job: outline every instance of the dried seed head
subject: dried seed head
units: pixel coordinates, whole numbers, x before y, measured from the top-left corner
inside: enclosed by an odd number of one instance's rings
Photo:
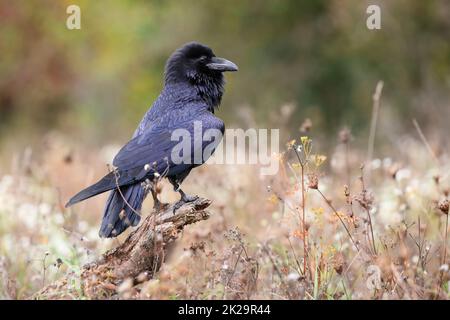
[[[339,132],[339,141],[344,144],[346,144],[350,141],[352,136],[351,137],[351,132],[349,128],[345,127]]]
[[[295,147],[296,141],[294,138],[293,140],[291,140],[288,142],[287,142],[286,146],[288,150],[293,149]]]
[[[447,199],[443,200],[438,203],[438,207],[441,212],[447,215],[448,215],[449,211],[449,201],[450,200]]]
[[[205,247],[206,243],[203,241],[199,241],[201,242],[195,242],[190,244],[189,250],[190,250],[195,254],[199,251],[205,252]]]
[[[60,268],[63,263],[62,259],[61,258],[57,258],[56,260],[56,264],[57,268]]]
[[[324,155],[322,155],[316,154],[314,157],[314,163],[316,167],[318,167],[322,165],[326,160],[328,158]]]
[[[350,197],[350,192],[349,187],[348,185],[344,185],[344,193],[347,198]]]
[[[73,156],[72,152],[68,152],[63,158],[64,163],[65,163],[69,164],[73,162]]]
[[[373,194],[370,192],[366,190],[361,191],[358,195],[354,197],[354,200],[359,203],[361,207],[368,210],[372,207],[374,199]]]
[[[338,252],[334,255],[333,260],[333,267],[335,271],[339,274],[341,274],[343,271],[345,262],[344,255],[340,252]]]
[[[302,124],[300,128],[300,132],[305,133],[307,133],[311,131],[312,127],[312,121],[308,118],[306,118]]]
[[[398,171],[401,169],[401,165],[399,163],[395,163],[391,165],[390,165],[387,170],[389,175],[394,179],[396,179]]]
[[[435,175],[434,174],[433,179],[436,185],[439,185],[440,180],[440,176],[439,175]]]
[[[305,230],[307,231],[307,235],[308,235],[308,231],[309,231],[311,225],[309,224],[311,223],[305,222]]]
[[[313,189],[318,189],[318,185],[319,181],[318,177],[316,173],[311,173],[309,174],[308,175],[308,188]]]

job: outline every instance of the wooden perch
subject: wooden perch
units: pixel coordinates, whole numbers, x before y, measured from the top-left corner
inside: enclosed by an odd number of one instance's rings
[[[166,204],[152,212],[140,225],[137,229],[133,231],[121,245],[108,251],[96,261],[83,266],[80,273],[72,273],[61,279],[47,286],[34,295],[32,299],[77,299],[81,298],[98,299],[114,298],[117,294],[120,284],[126,280],[134,282],[141,282],[152,278],[162,265],[173,241],[176,240],[185,226],[209,218],[210,214],[206,209],[211,203],[209,199],[200,198],[192,202],[184,204],[173,213],[173,205]]]

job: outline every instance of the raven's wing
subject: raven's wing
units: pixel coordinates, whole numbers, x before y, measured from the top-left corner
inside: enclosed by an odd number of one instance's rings
[[[198,111],[187,108],[184,110],[173,111],[162,117],[144,132],[131,140],[122,148],[113,160],[113,165],[118,168],[119,172],[127,172],[127,176],[131,171],[135,176],[135,180],[140,180],[149,173],[143,167],[148,164],[152,171],[156,171],[160,174],[166,170],[180,170],[185,168],[190,164],[182,163],[177,163],[172,157],[174,148],[182,142],[180,140],[172,139],[174,131],[179,129],[178,133],[183,134],[183,132],[190,135],[190,142],[191,147],[197,146],[203,149],[205,145],[202,138],[204,133],[210,129],[219,130],[222,134],[224,130],[224,122],[207,111]],[[190,154],[192,156],[191,165],[194,161],[195,149],[192,149]],[[199,144],[195,144],[193,140],[199,138],[203,141]],[[199,125],[201,130],[198,138],[199,129]],[[197,137],[194,132],[197,131]]]
[[[191,159],[191,163],[184,163],[174,162],[172,158],[172,152],[176,146],[180,144],[180,140],[172,140],[172,133],[177,129],[184,129],[185,132],[191,134],[192,138],[189,142],[190,146],[201,148],[201,154],[203,157],[203,150],[221,142],[215,136],[212,142],[202,139],[201,143],[194,143],[194,132],[195,122],[201,123],[201,139],[206,131],[210,129],[219,130],[223,135],[224,129],[224,123],[209,112],[205,111],[198,112],[194,109],[190,112],[183,111],[181,110],[177,112],[170,112],[156,121],[141,134],[129,141],[119,152],[113,160],[113,164],[117,169],[111,172],[96,183],[81,191],[69,200],[66,206],[69,206],[106,191],[111,190],[119,186],[124,186],[140,182],[153,173],[157,172],[161,174],[169,169],[169,174],[177,174],[189,169],[194,166],[195,159]],[[196,155],[194,147],[191,151],[192,158]],[[151,168],[146,168],[147,163]]]

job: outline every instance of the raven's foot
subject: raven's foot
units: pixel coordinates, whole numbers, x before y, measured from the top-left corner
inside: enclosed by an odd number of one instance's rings
[[[198,197],[200,196],[194,196],[185,194],[181,189],[179,189],[180,195],[181,193],[181,198],[178,202],[174,204],[173,211],[173,213],[186,203],[193,202],[200,198]]]
[[[195,195],[195,196],[184,194],[181,200],[185,202],[185,203],[197,201],[195,200],[199,199],[199,196]]]

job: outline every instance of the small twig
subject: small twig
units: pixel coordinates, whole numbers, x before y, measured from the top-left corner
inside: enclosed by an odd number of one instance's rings
[[[410,294],[407,287],[403,284],[404,280],[403,281],[402,276],[403,270],[402,273],[399,273],[396,267],[392,262],[390,265],[390,268],[394,276],[394,278],[396,285],[402,289],[405,295],[407,300],[410,300],[411,298]]]
[[[232,271],[232,272],[228,278],[225,288],[225,289],[228,288],[231,281],[236,271],[237,267],[238,264],[242,254],[244,250],[242,247],[238,255]],[[225,290],[224,293],[225,295]]]
[[[306,268],[308,257],[307,251],[308,251],[307,233],[306,229],[305,214],[305,209],[306,205],[305,203],[306,199],[305,195],[304,174],[304,166],[305,165],[301,164],[301,185],[302,203],[301,208],[302,206],[302,225],[303,237],[304,257],[304,272],[306,275]]]
[[[141,214],[132,207],[126,199],[121,190],[118,181],[119,175],[117,172],[117,170],[113,170],[113,171],[115,178],[116,189],[117,189],[125,204],[136,214],[140,217],[141,217]]]
[[[365,206],[363,206],[367,214],[371,236],[372,244],[375,255],[377,255],[377,251],[376,247],[372,221],[369,208],[366,204]],[[361,176],[360,178],[362,186],[362,190],[363,194],[367,194],[367,191],[366,186],[364,180],[364,168],[362,165],[361,170]]]
[[[292,299],[289,289],[287,285],[284,280],[283,276],[281,272],[273,259],[273,258],[269,250],[266,245],[262,244],[262,248],[269,258],[273,267],[273,268],[277,274],[282,284],[285,288],[287,294],[290,300],[291,299]]]
[[[42,286],[45,286],[46,276],[46,272],[47,268],[46,263],[46,259],[49,254],[48,252],[45,252],[44,257],[42,260],[43,269],[43,273]]]
[[[324,200],[332,210],[334,213],[339,219],[341,223],[345,229],[350,239],[354,245],[358,252],[359,250],[359,248],[357,244],[353,238],[348,228],[343,220],[337,211],[325,195],[321,192],[319,188],[315,189],[317,190]]]
[[[293,149],[298,159],[299,163],[301,167],[301,198],[302,202],[301,204],[302,212],[301,219],[302,223],[303,243],[303,253],[304,257],[303,262],[303,271],[305,275],[306,275],[308,256],[308,242],[306,226],[306,206],[305,183],[305,166],[307,165],[308,157],[307,151],[305,149],[305,144],[302,144],[303,150],[305,155],[305,159],[303,162],[295,146]],[[309,270],[311,279],[312,281],[312,270]]]
[[[445,230],[444,243],[444,249],[443,260],[443,264],[446,264],[447,256],[447,251],[448,233],[449,216],[447,213],[446,218]]]
[[[300,274],[303,276],[304,274],[302,270],[297,256],[290,240],[289,236],[287,236],[288,241],[294,257],[294,259],[298,268]]]
[[[343,275],[346,275],[355,261],[356,261],[359,256],[361,252],[362,251],[358,251],[357,254],[356,254],[348,265],[346,269],[343,273]]]
[[[347,183],[348,187],[350,193],[351,191],[351,171],[349,161],[349,142],[348,142],[346,143],[345,144],[345,162],[347,179]]]

